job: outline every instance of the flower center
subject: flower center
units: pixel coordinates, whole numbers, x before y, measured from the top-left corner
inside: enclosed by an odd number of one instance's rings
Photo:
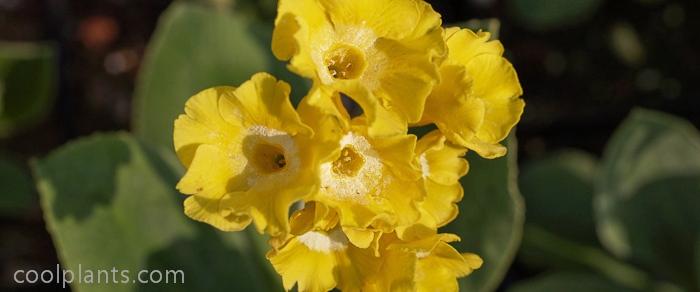
[[[260,171],[264,173],[268,174],[280,171],[284,169],[287,164],[283,149],[279,146],[270,144],[263,142],[259,142],[261,143],[256,144],[252,152],[252,157],[251,161],[254,166]]]
[[[324,63],[330,75],[336,79],[354,79],[359,77],[363,72],[366,66],[364,53],[355,47],[347,44],[337,44],[325,53]]]
[[[243,150],[252,171],[254,171],[257,175],[250,176],[248,184],[252,186],[259,177],[273,177],[280,178],[290,173],[296,172],[299,168],[299,161],[297,148],[292,137],[285,132],[275,129],[258,125],[248,128],[248,134],[243,141]]]
[[[337,160],[333,162],[332,169],[336,174],[351,177],[356,176],[357,174],[362,168],[365,162],[365,160],[362,155],[358,153],[356,149],[351,145],[349,145],[344,147],[341,151],[341,155]]]
[[[341,156],[334,161],[321,164],[321,187],[330,196],[336,199],[345,200],[351,200],[360,203],[366,203],[368,198],[379,194],[381,186],[383,166],[376,151],[373,150],[370,143],[365,137],[353,133],[349,133],[340,140]]]

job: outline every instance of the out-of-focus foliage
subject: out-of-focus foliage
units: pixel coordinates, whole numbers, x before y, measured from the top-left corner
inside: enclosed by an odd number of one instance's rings
[[[33,206],[35,199],[35,195],[33,183],[31,176],[27,172],[27,171],[12,161],[0,159],[0,216],[20,216]]]
[[[236,86],[249,78],[252,74],[262,71],[267,71],[292,84],[294,97],[299,98],[306,87],[305,83],[287,71],[282,64],[273,58],[269,45],[272,28],[270,24],[259,21],[247,15],[230,11],[226,9],[215,9],[194,3],[176,2],[162,16],[149,47],[145,62],[141,71],[135,95],[135,104],[133,124],[136,134],[147,143],[159,147],[159,151],[172,151],[173,122],[181,111],[187,98],[208,87],[223,85]]]
[[[38,122],[45,116],[52,105],[56,86],[56,65],[54,49],[50,46],[26,43],[8,43],[0,42],[0,138],[8,136],[20,129],[29,126]]]
[[[244,233],[221,233],[200,223],[187,219],[182,213],[182,199],[173,188],[178,176],[152,151],[129,135],[123,134],[98,135],[69,143],[33,165],[46,221],[64,266],[72,271],[110,269],[114,267],[131,272],[129,281],[123,283],[121,274],[117,275],[117,283],[103,284],[74,282],[72,287],[79,291],[223,291],[232,287],[246,291],[271,291],[279,288],[280,284],[270,273],[271,269],[257,243]],[[146,284],[132,283],[140,269],[165,271],[171,269],[184,271],[184,284]]]
[[[521,183],[529,214],[521,256],[525,264],[560,270],[564,268],[580,272],[595,273],[629,289],[661,291],[698,291],[697,274],[698,261],[696,257],[700,235],[700,160],[700,135],[690,123],[666,114],[645,110],[635,110],[614,134],[598,167],[594,159],[584,154],[560,154],[531,164],[525,168]],[[560,286],[548,286],[561,281],[549,277],[518,286],[517,291],[576,291]],[[602,246],[595,238],[590,238],[590,231],[595,229]]]
[[[604,155],[595,204],[599,232],[603,244],[618,257],[638,263],[665,280],[671,281],[691,291],[700,289],[696,282],[695,261],[693,256],[700,233],[700,136],[695,128],[685,121],[665,114],[637,109],[619,128],[608,145]]]
[[[510,289],[509,292],[538,292],[547,291],[586,292],[626,292],[635,291],[626,288],[599,276],[589,274],[569,273],[554,273],[536,278],[526,283],[519,284]]]
[[[520,177],[521,185],[521,191],[526,199],[528,210],[527,222],[541,227],[575,241],[594,245],[597,241],[594,227],[592,202],[594,190],[594,180],[597,170],[596,159],[590,155],[579,151],[572,150],[555,154],[543,160],[527,165],[523,169]]]
[[[457,234],[462,238],[461,242],[454,244],[457,249],[464,252],[473,252],[479,254],[484,260],[484,266],[468,277],[460,279],[460,286],[463,291],[492,291],[496,289],[503,279],[514,258],[520,243],[524,218],[524,209],[517,185],[517,145],[515,140],[512,136],[508,141],[508,152],[507,156],[494,160],[483,159],[471,152],[467,158],[470,163],[470,172],[461,181],[464,188],[464,197],[459,205],[460,213],[456,220],[448,225],[444,231]]]

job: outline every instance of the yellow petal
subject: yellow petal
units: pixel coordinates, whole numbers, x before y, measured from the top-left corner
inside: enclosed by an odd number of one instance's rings
[[[397,240],[387,243],[386,250],[400,250],[416,254],[420,257],[424,257],[430,254],[431,251],[437,247],[440,243],[460,241],[459,236],[447,233],[435,234],[411,240]],[[395,234],[391,235],[395,237]]]
[[[222,197],[227,193],[234,191],[239,191],[244,188],[245,182],[238,177],[245,167],[245,162],[242,162],[225,154],[215,146],[205,144],[198,147],[193,161],[183,177],[177,185],[177,189],[182,193],[212,199],[218,199]]]
[[[418,291],[457,291],[458,287],[457,278],[465,276],[469,274],[481,265],[479,256],[471,254],[462,255],[447,243],[460,240],[458,236],[450,234],[439,234],[412,241],[398,241],[390,244],[386,250],[413,255],[417,260],[415,271],[415,283]]]
[[[437,234],[437,224],[434,218],[419,207],[420,212],[421,212],[419,220],[414,223],[410,225],[398,226],[395,232],[398,237],[403,240],[417,240],[421,238],[429,237]]]
[[[457,204],[463,197],[463,187],[458,183],[451,185],[444,185],[436,183],[429,179],[425,182],[427,191],[427,195],[424,201],[420,203],[419,207],[421,211],[430,216],[435,223],[435,227],[442,227],[456,218],[459,212]]]
[[[441,69],[441,83],[436,86],[428,98],[422,120],[422,123],[435,123],[442,133],[452,142],[461,146],[466,147],[466,143],[472,139],[480,128],[483,122],[486,111],[483,100],[476,98],[472,98],[468,95],[471,90],[472,84],[470,79],[466,74],[465,68],[461,66],[443,66]]]
[[[294,238],[286,245],[278,251],[272,250],[267,256],[274,268],[282,277],[284,286],[286,290],[291,290],[296,283],[298,291],[324,292],[333,289],[337,284],[334,270],[337,265],[336,257],[334,253],[328,253],[313,251],[300,242],[298,238]]]
[[[295,235],[300,235],[312,230],[322,230],[326,231],[336,226],[338,222],[338,216],[336,212],[330,209],[323,204],[313,201],[309,201],[304,203],[304,208],[293,213],[291,217],[290,216],[291,233]]]
[[[425,33],[426,28],[435,29],[441,25],[440,17],[426,2],[419,0],[396,1],[386,0],[329,0],[321,2],[336,27],[347,26],[362,26],[371,28],[376,35],[396,39],[404,38],[413,34],[418,34]]]
[[[374,147],[381,157],[382,162],[386,165],[388,171],[405,180],[416,181],[420,178],[420,168],[415,162],[415,146],[417,142],[416,136],[412,135],[399,135],[395,136],[378,139],[370,139],[373,147]]]
[[[340,103],[340,96],[336,93],[331,93],[319,87],[313,87],[307,96],[303,98],[298,107],[298,112],[303,122],[313,129],[314,135],[312,142],[316,153],[320,160],[327,160],[334,156],[338,156],[338,142],[343,134],[349,129],[349,116]]]
[[[389,225],[396,225],[396,217],[388,204],[384,203],[365,204],[351,201],[334,198],[333,194],[321,191],[316,198],[325,204],[332,207],[338,212],[341,226],[355,228],[368,228],[377,222],[384,222]],[[387,227],[385,231],[390,232],[391,228]]]
[[[355,246],[363,249],[367,248],[371,245],[375,238],[375,232],[371,230],[349,227],[343,227],[342,229],[348,238],[351,243]]]
[[[272,38],[272,50],[274,54],[278,59],[286,61],[291,59],[290,70],[308,78],[316,78],[317,73],[315,64],[311,54],[315,46],[319,45],[319,41],[312,41],[319,37],[327,36],[330,32],[331,27],[322,8],[317,0],[282,0],[278,2],[278,11]]]
[[[507,152],[507,148],[504,146],[497,143],[487,143],[480,141],[476,136],[469,141],[467,141],[464,145],[470,149],[474,150],[477,153],[483,158],[492,159],[498,158],[504,156]]]
[[[465,257],[445,242],[439,241],[435,247],[428,253],[423,255],[419,254],[419,258],[416,270],[416,284],[419,291],[458,291],[458,284],[457,279],[468,275],[475,269],[479,268],[481,264],[479,257],[473,254],[469,254]]]
[[[382,195],[393,211],[396,217],[396,226],[409,225],[419,219],[420,213],[417,207],[417,201],[422,200],[425,195],[425,191],[420,184],[419,181],[403,181],[396,179],[391,179],[384,191]]]
[[[433,269],[442,268],[453,272],[456,277],[463,277],[469,275],[471,272],[480,267],[478,255],[469,255],[469,261],[464,257],[455,249],[447,243],[440,241],[432,251],[424,259],[428,264],[427,266]]]
[[[230,202],[230,195],[226,194],[223,198],[217,199],[212,199],[193,196],[188,197],[184,202],[184,211],[186,215],[195,220],[207,223],[223,231],[238,231],[242,230],[249,225],[252,219],[246,213],[239,213],[237,209]]]
[[[273,186],[267,185],[262,188],[254,188],[245,193],[237,202],[237,204],[249,206],[251,215],[257,228],[260,233],[266,232],[273,236],[279,236],[289,231],[289,220],[288,216],[290,207],[296,202],[302,200],[306,197],[314,192],[318,187],[316,180],[309,177],[307,181],[302,179],[296,181],[298,184],[287,183],[286,189],[281,189],[274,191],[269,190]]]
[[[365,285],[364,291],[380,292],[385,291],[415,291],[415,275],[417,260],[415,253],[401,249],[396,249],[390,248],[394,243],[399,241],[395,234],[390,233],[384,234],[380,240],[380,244],[381,264],[379,268],[380,273],[375,273],[374,276],[369,278]]]
[[[425,150],[418,153],[423,176],[443,185],[450,185],[457,184],[460,178],[468,172],[469,166],[466,160],[462,158],[466,152],[465,148],[456,146],[447,142],[443,135],[438,131],[434,131],[421,138],[421,144],[425,144],[429,143],[429,146],[423,145],[416,148],[424,148]]]
[[[216,145],[224,149],[230,147],[231,141],[236,141],[235,138],[240,131],[241,126],[240,123],[229,123],[224,120],[219,113],[218,104],[220,98],[236,89],[232,87],[217,87],[205,90],[197,94],[188,100],[185,105],[185,114],[179,116],[175,122],[174,131],[174,144],[177,155],[186,168],[189,166],[199,145],[204,144]]]
[[[483,259],[477,255],[472,253],[462,253],[462,256],[467,263],[470,269],[475,270],[480,268],[483,264]]]
[[[483,54],[488,54],[497,56],[501,56],[504,51],[502,44],[497,40],[490,41],[490,33],[481,31],[476,33],[468,29],[462,29],[454,27],[446,29],[445,37],[449,51],[448,63],[453,64],[465,64],[477,56]]]
[[[229,92],[220,100],[219,107],[223,118],[231,123],[242,122],[248,127],[262,125],[268,128],[280,130],[292,135],[299,133],[306,135],[311,135],[311,129],[302,123],[300,118],[290,101],[289,96],[291,90],[290,85],[283,81],[279,81],[274,77],[266,73],[258,73],[252,76],[251,80],[245,82],[233,92]]]
[[[368,134],[373,137],[387,137],[406,133],[408,123],[403,115],[399,112],[390,108],[385,107],[381,102],[379,97],[375,95],[366,88],[361,81],[352,81],[350,82],[339,82],[336,86],[338,90],[345,93],[360,105],[363,111],[364,117],[368,126]]]
[[[459,285],[456,276],[451,272],[445,269],[434,269],[433,265],[424,263],[418,265],[419,267],[416,277],[416,292],[431,292],[435,291],[448,292],[455,292],[459,291]]]
[[[497,143],[505,139],[512,128],[519,120],[524,108],[524,101],[519,98],[522,94],[522,89],[518,80],[517,74],[510,63],[502,57],[493,55],[481,55],[472,59],[466,66],[467,74],[472,78],[473,82],[472,91],[471,95],[482,100],[486,111],[482,125],[477,132],[478,140],[488,143]]]
[[[380,273],[380,269],[381,259],[373,254],[373,248],[362,249],[353,247],[349,247],[344,253],[338,253],[338,259],[339,267],[338,269],[339,279],[337,288],[343,291],[363,291],[364,284],[372,277]]]
[[[366,73],[368,77],[378,79],[378,87],[373,91],[384,103],[384,107],[402,114],[408,123],[419,122],[423,111],[427,97],[438,80],[439,76],[433,55],[426,55],[424,50],[430,46],[413,44],[419,49],[410,48],[398,41],[386,39],[379,39],[376,44],[378,56],[368,56],[372,63],[385,63],[375,74]],[[424,42],[433,42],[434,39],[426,38]]]
[[[458,183],[451,185],[444,185],[436,183],[427,178],[424,182],[427,194],[424,200],[418,203],[418,209],[420,213],[419,220],[408,225],[399,226],[396,230],[398,237],[404,240],[415,240],[428,237],[436,234],[438,228],[446,225],[457,217],[459,210],[457,204],[463,197],[463,187]]]

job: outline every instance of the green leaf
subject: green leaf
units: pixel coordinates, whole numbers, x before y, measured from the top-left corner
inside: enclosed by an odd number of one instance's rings
[[[555,291],[578,292],[589,292],[593,291],[600,292],[618,292],[639,291],[626,288],[609,281],[602,277],[592,274],[570,273],[555,273],[535,278],[528,281],[519,283],[507,290],[510,292],[551,292]]]
[[[627,265],[609,257],[602,249],[597,239],[593,214],[593,198],[595,178],[598,172],[596,158],[585,152],[574,150],[567,150],[527,163],[522,169],[519,181],[521,190],[527,207],[527,217],[522,246],[519,252],[519,258],[526,265],[537,268],[570,269],[600,272],[619,282],[632,287],[644,287],[647,283],[646,275]]]
[[[533,30],[542,30],[564,29],[569,26],[579,24],[591,18],[603,2],[602,0],[510,0],[508,3],[510,9],[516,18],[523,22],[525,28]]]
[[[594,208],[597,216],[598,230],[602,243],[617,256],[640,264],[662,279],[672,281],[688,290],[700,290],[696,278],[694,258],[696,241],[700,238],[700,166],[700,136],[695,128],[687,122],[666,114],[645,110],[635,110],[615,133],[605,151],[602,167],[602,174],[598,182]]]
[[[35,194],[33,182],[27,170],[12,162],[0,158],[0,216],[21,216],[34,206],[35,202]]]
[[[307,87],[303,80],[286,71],[282,63],[273,58],[270,48],[272,26],[266,23],[261,23],[240,13],[211,9],[201,5],[177,1],[162,16],[148,50],[144,65],[138,80],[133,123],[136,134],[147,143],[168,150],[172,149],[173,122],[179,114],[183,113],[185,101],[198,92],[210,87],[224,85],[237,86],[248,79],[256,72],[267,71],[292,84],[295,99],[301,98]]]
[[[537,225],[549,231],[578,242],[593,245],[598,245],[593,216],[593,204],[594,182],[597,169],[597,163],[595,157],[583,152],[570,150],[552,155],[544,159],[529,163],[523,167],[520,178],[520,188],[526,203],[528,213],[527,223]]]
[[[56,67],[55,54],[53,48],[47,45],[23,43],[10,43],[0,42],[0,137],[6,137],[17,131],[30,126],[40,121],[48,112],[53,102],[56,83]]]
[[[520,259],[528,264],[546,266],[552,269],[577,270],[595,272],[622,286],[643,290],[649,287],[652,283],[646,273],[631,265],[620,261],[598,247],[579,243],[546,230],[534,224],[526,224],[520,254]]]
[[[268,273],[270,266],[260,255],[257,245],[248,234],[253,231],[230,233],[216,232],[212,227],[188,219],[182,212],[183,196],[175,192],[176,176],[160,157],[126,133],[95,136],[70,143],[34,164],[34,169],[46,222],[58,251],[63,267],[73,271],[77,280],[72,285],[73,290],[82,292],[141,291],[224,291],[229,289],[244,291],[267,291],[280,288],[277,278]],[[165,274],[167,270],[181,270],[184,274],[184,283],[172,284],[142,284],[134,281],[141,269],[158,270]],[[113,268],[128,271],[129,281],[105,284],[86,283],[87,271],[97,274],[99,270],[109,270]],[[118,273],[116,281],[125,280]]]
[[[619,282],[632,287],[642,287],[646,285],[646,275],[609,257],[602,249],[596,235],[593,213],[593,198],[595,178],[598,172],[596,159],[589,154],[575,150],[566,150],[526,164],[521,171],[520,186],[527,208],[527,217],[522,246],[519,252],[519,258],[526,265],[537,268],[574,269],[581,269],[600,272]]]
[[[463,291],[494,291],[503,279],[512,262],[521,240],[524,217],[523,203],[517,187],[517,157],[515,140],[512,136],[508,141],[508,156],[493,160],[487,160],[470,153],[467,158],[470,163],[470,172],[461,180],[464,187],[464,197],[459,205],[460,211],[459,216],[442,231],[457,234],[463,239],[454,246],[462,252],[475,252],[485,260],[483,266],[468,277],[460,279],[460,286]]]

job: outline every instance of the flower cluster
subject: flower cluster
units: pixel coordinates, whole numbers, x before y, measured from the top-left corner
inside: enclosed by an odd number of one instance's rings
[[[186,215],[225,231],[239,231],[253,223],[259,232],[270,235],[269,259],[288,290],[296,285],[299,291],[326,291],[336,288],[345,291],[457,291],[457,279],[480,267],[483,261],[475,254],[457,252],[449,243],[460,239],[455,235],[436,232],[456,217],[463,190],[458,180],[469,171],[464,155],[469,149],[488,159],[505,155],[506,148],[500,144],[523,114],[522,90],[514,69],[503,56],[503,47],[486,33],[457,28],[443,28],[440,15],[422,0],[280,0],[271,48],[278,59],[288,61],[290,70],[313,81],[310,91],[295,109],[289,98],[290,85],[266,73],[259,73],[238,87],[215,87],[199,93],[187,101],[184,114],[175,121],[174,142],[177,154],[187,171],[176,187],[188,196],[183,205]],[[437,129],[419,138],[408,133],[408,128],[434,124]],[[352,116],[344,105],[353,100],[363,112]]]

